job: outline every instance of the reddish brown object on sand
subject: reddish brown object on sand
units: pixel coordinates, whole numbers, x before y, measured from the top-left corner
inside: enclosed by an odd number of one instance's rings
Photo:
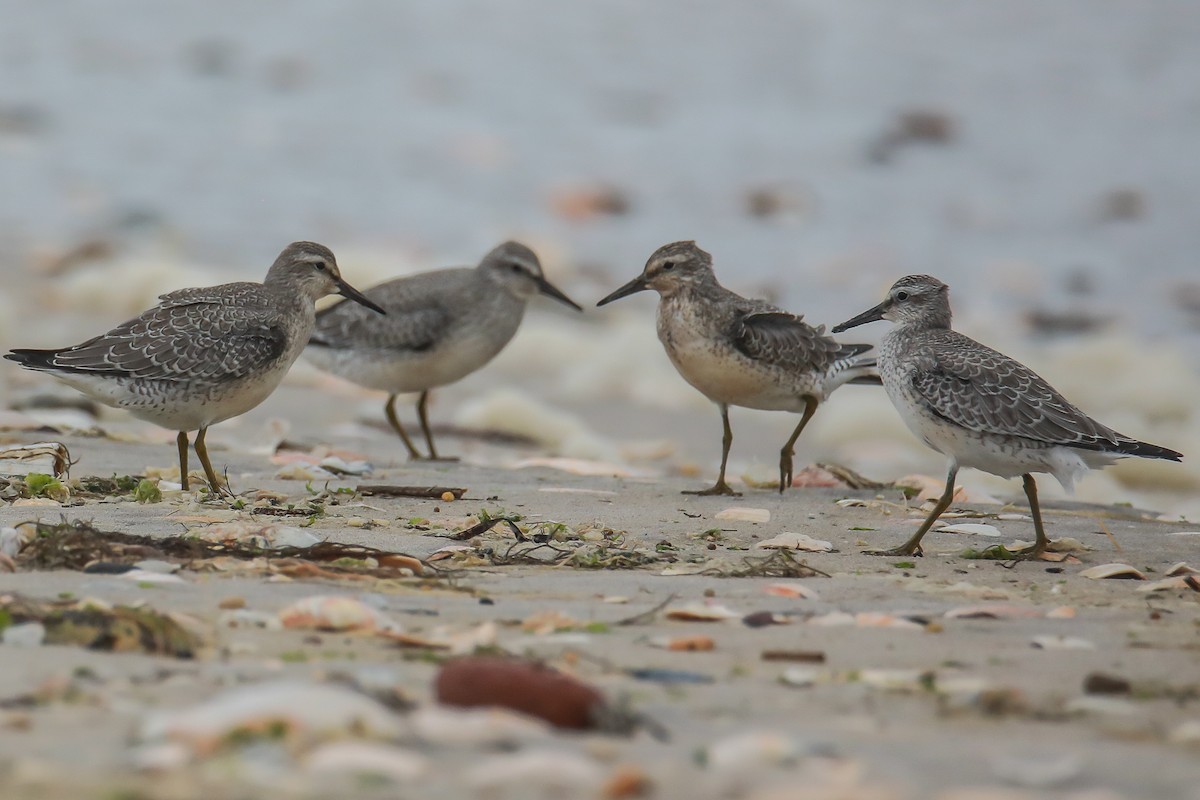
[[[466,707],[499,706],[539,718],[559,728],[583,730],[596,727],[596,712],[605,705],[603,696],[593,688],[544,664],[494,657],[469,657],[452,660],[444,664],[435,681],[435,692],[438,702],[449,706]]]

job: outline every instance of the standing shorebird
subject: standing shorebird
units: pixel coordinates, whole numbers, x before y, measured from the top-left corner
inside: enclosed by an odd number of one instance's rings
[[[723,425],[722,456],[718,481],[708,489],[685,494],[716,495],[739,495],[726,484],[726,468],[733,436],[728,417],[729,406],[802,413],[802,418],[780,452],[780,492],[793,481],[793,446],[818,407],[836,387],[854,380],[874,381],[874,359],[862,356],[871,346],[842,344],[824,334],[824,326],[812,327],[797,316],[759,300],[746,299],[722,287],[713,272],[711,255],[688,240],[666,245],[653,252],[641,274],[600,301],[598,307],[649,288],[660,294],[657,316],[657,334],[673,364],[684,379],[719,406]]]
[[[1022,558],[1039,556],[1047,547],[1033,472],[1051,473],[1067,491],[1091,468],[1104,467],[1121,457],[1132,456],[1180,461],[1181,453],[1127,437],[1091,419],[1063,397],[1041,377],[1018,362],[952,330],[947,285],[930,276],[916,275],[899,279],[881,304],[833,328],[837,333],[881,318],[897,323],[882,341],[878,356],[880,373],[887,394],[910,429],[928,446],[948,457],[948,470],[945,491],[918,531],[901,547],[876,553],[882,555],[919,555],[921,539],[951,503],[958,469],[971,466],[1007,479],[1021,475],[1036,530],[1036,543]]]
[[[188,431],[198,431],[194,445],[213,492],[226,488],[211,465],[205,445],[207,427],[254,409],[274,390],[303,349],[315,322],[315,300],[337,292],[382,314],[382,310],[343,280],[331,250],[312,242],[295,242],[284,248],[261,283],[245,282],[179,290],[160,296],[160,304],[107,333],[71,347],[54,350],[17,349],[4,356],[29,369],[47,372],[99,402],[126,410],[141,419],[177,432],[181,487],[188,489]]]
[[[388,311],[386,318],[379,318],[343,301],[320,312],[305,355],[317,366],[364,387],[389,392],[385,407],[386,418],[404,443],[413,461],[423,459],[396,416],[395,403],[399,394],[419,392],[418,415],[431,460],[439,460],[428,421],[427,404],[430,390],[459,380],[485,365],[507,345],[518,329],[529,300],[539,293],[553,298],[579,311],[580,307],[545,278],[535,252],[520,243],[508,241],[489,252],[476,267],[437,270],[392,280],[368,289],[365,294]]]

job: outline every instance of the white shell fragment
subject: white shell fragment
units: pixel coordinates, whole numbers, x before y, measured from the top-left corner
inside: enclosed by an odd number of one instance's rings
[[[1196,575],[1200,574],[1200,570],[1192,567],[1185,562],[1178,562],[1165,572],[1165,575],[1171,577],[1185,575]]]
[[[1137,592],[1148,592],[1190,589],[1194,591],[1200,591],[1200,578],[1189,574],[1178,575],[1154,581],[1138,587]]]
[[[1081,571],[1078,576],[1091,579],[1123,579],[1146,580],[1146,575],[1132,566],[1118,563],[1110,563],[1095,566]]]
[[[782,582],[769,584],[764,589],[766,593],[775,596],[815,600],[819,597],[817,591],[805,585],[797,582]]]
[[[993,619],[1016,618],[1037,618],[1043,615],[1038,609],[1031,607],[994,603],[974,606],[968,606],[951,609],[943,615],[947,618],[962,618],[971,619],[988,618]]]
[[[431,765],[427,756],[394,746],[368,742],[345,741],[328,743],[319,747],[307,756],[303,764],[306,771],[313,773],[347,773],[353,775],[383,778],[396,783],[407,783],[422,778],[430,771]]]
[[[768,509],[762,508],[745,507],[745,508],[733,507],[722,510],[715,515],[715,519],[726,521],[741,521],[755,523],[764,523],[769,522],[771,518],[771,514]]]
[[[398,737],[404,730],[398,717],[376,701],[354,690],[337,686],[315,683],[283,681],[274,683],[243,686],[220,694],[189,709],[153,713],[146,718],[139,735],[143,741],[168,740],[186,743],[195,753],[210,753],[235,731],[259,731],[282,725],[290,734],[307,737],[338,736],[390,739]]]
[[[0,448],[0,475],[19,476],[35,472],[50,475],[57,478],[64,477],[71,463],[70,453],[64,444],[57,442],[39,442],[22,445],[11,445]]]
[[[717,604],[691,603],[686,605],[670,608],[665,611],[664,616],[668,619],[681,621],[710,622],[740,619],[743,615],[722,605]]]
[[[756,543],[758,548],[773,549],[787,549],[811,552],[829,552],[833,550],[833,546],[831,542],[815,539],[804,534],[786,531],[773,538]]]
[[[978,535],[995,538],[1001,537],[1002,533],[998,528],[992,525],[979,523],[957,523],[959,524],[946,525],[936,529],[934,532]]]
[[[311,596],[300,600],[279,611],[279,619],[285,628],[313,629],[331,631],[355,631],[371,633],[400,631],[400,626],[381,612],[352,597],[342,596]]]
[[[1081,638],[1062,635],[1041,635],[1033,637],[1031,644],[1035,649],[1081,649],[1092,650],[1097,648],[1093,642]]]

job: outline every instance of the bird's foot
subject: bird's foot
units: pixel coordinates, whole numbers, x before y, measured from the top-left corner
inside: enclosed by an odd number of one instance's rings
[[[863,554],[877,556],[891,557],[906,556],[912,556],[923,557],[923,551],[919,544],[913,545],[906,544],[895,548],[887,549],[872,549],[863,551]]]
[[[687,495],[706,496],[731,496],[740,497],[741,493],[734,490],[723,481],[718,481],[715,485],[707,489],[701,490],[685,490],[680,493]]]
[[[780,466],[780,478],[779,491],[782,494],[786,488],[792,485],[793,477],[793,454],[789,452],[785,451],[781,453]]]
[[[461,457],[451,456],[433,455],[427,456],[419,455],[410,455],[410,461],[436,463],[456,463],[461,461]]]

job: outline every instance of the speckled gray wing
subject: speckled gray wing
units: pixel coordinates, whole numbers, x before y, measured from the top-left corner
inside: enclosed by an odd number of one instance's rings
[[[162,304],[102,335],[75,346],[55,351],[42,351],[38,367],[147,380],[171,380],[187,382],[221,381],[249,376],[274,365],[287,347],[287,334],[268,302],[254,303],[255,289],[242,292],[237,304],[230,303],[230,293],[219,291],[222,286],[207,289],[185,290],[164,295]]]
[[[733,324],[731,334],[734,346],[752,359],[790,370],[824,372],[836,362],[851,358],[871,349],[869,345],[845,345],[824,334],[824,326],[813,327],[804,322],[802,316],[776,310],[750,312],[739,316]]]
[[[364,292],[368,297],[386,309],[387,315],[380,315],[356,303],[342,301],[319,312],[315,328],[308,343],[313,346],[337,349],[372,349],[422,352],[431,349],[448,332],[454,317],[452,306],[433,283],[440,273],[427,273],[382,284]]]
[[[913,355],[916,367],[911,376],[912,387],[934,413],[966,429],[981,433],[1012,436],[1045,444],[1062,445],[1101,451],[1120,451],[1134,441],[1096,422],[1070,403],[1041,377],[1017,361],[952,331],[939,331],[935,336],[927,338]]]

